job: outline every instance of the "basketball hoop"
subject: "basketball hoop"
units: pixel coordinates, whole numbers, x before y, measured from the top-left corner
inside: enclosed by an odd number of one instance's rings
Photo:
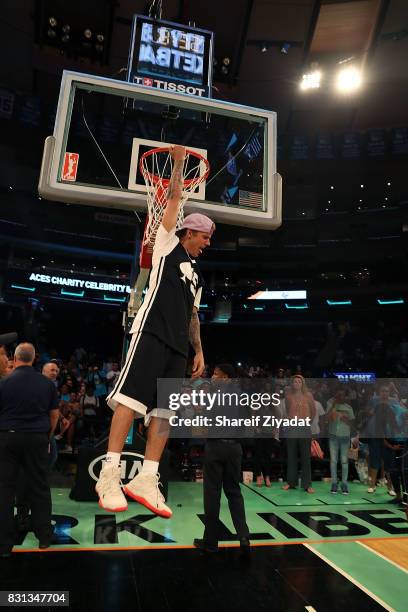
[[[167,201],[167,193],[173,168],[173,161],[170,147],[151,149],[141,156],[139,166],[147,187],[147,195],[148,215],[145,228],[143,243],[152,252],[157,231],[162,219]],[[210,167],[208,160],[199,153],[192,150],[187,149],[183,169],[183,191],[176,229],[181,226],[184,218],[184,205],[188,198],[209,175]]]
[[[170,147],[159,147],[146,152],[140,157],[139,167],[146,184],[148,212],[140,256],[140,269],[138,278],[135,285],[132,289],[128,304],[128,316],[132,317],[136,315],[142,301],[143,292],[148,280],[152,259],[152,254],[157,232],[162,220],[167,201],[167,194],[173,169],[173,161]],[[210,165],[207,159],[201,154],[195,151],[187,149],[183,167],[183,189],[178,217],[175,229],[180,229],[184,219],[184,205],[187,200],[208,177],[210,170]]]

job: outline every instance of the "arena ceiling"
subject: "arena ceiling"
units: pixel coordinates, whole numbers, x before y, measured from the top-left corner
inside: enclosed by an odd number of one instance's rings
[[[400,125],[406,123],[408,103],[408,78],[406,67],[408,56],[408,8],[405,0],[227,0],[204,2],[189,0],[163,0],[163,18],[173,21],[194,21],[196,26],[215,31],[215,54],[217,58],[231,57],[229,76],[216,84],[219,96],[246,104],[277,110],[280,131],[303,128],[312,131],[328,128],[338,130]],[[109,76],[116,75],[126,66],[132,14],[146,11],[146,0],[85,0],[79,12],[75,2],[40,0],[3,0],[0,10],[1,54],[0,79],[7,84],[48,97],[57,95],[62,69],[67,68]],[[44,45],[39,44],[39,21],[49,10],[70,20],[78,20],[92,28],[100,21],[112,37],[106,63],[101,66],[83,59],[73,60]],[[299,90],[299,79],[314,61],[328,77],[346,60],[364,67],[364,87],[352,96],[338,96],[329,86],[304,96]],[[281,52],[285,44],[288,52]]]

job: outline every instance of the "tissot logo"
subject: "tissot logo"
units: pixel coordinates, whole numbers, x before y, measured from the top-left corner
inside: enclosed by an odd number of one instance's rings
[[[200,97],[205,96],[206,92],[206,88],[193,86],[187,84],[172,82],[167,80],[151,79],[145,78],[137,75],[133,72],[132,77],[134,83],[155,88],[162,90],[170,91],[176,93],[181,93]]]
[[[143,464],[144,456],[138,453],[130,452],[123,452],[121,455],[121,481],[128,481],[134,478],[141,469]],[[91,478],[96,481],[98,480],[99,474],[106,457],[106,453],[97,457],[89,464],[88,471]]]

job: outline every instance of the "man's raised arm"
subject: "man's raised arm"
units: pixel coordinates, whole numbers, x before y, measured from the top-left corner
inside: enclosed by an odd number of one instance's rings
[[[178,216],[180,208],[183,189],[183,171],[186,154],[186,150],[184,146],[176,145],[171,149],[171,155],[173,159],[173,168],[167,194],[167,205],[163,216],[162,223],[167,232],[172,231],[176,226]]]

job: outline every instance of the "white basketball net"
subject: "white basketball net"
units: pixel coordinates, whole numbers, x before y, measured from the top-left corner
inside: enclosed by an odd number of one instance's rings
[[[153,248],[158,228],[162,220],[167,201],[167,192],[173,168],[173,160],[168,147],[151,151],[141,157],[140,164],[140,169],[147,187],[148,220],[145,229],[143,244],[148,246],[149,250]],[[176,226],[176,230],[180,228],[184,219],[184,204],[200,183],[207,179],[209,171],[209,163],[203,158],[188,151],[186,157],[183,168],[183,175],[184,185],[180,208]]]

